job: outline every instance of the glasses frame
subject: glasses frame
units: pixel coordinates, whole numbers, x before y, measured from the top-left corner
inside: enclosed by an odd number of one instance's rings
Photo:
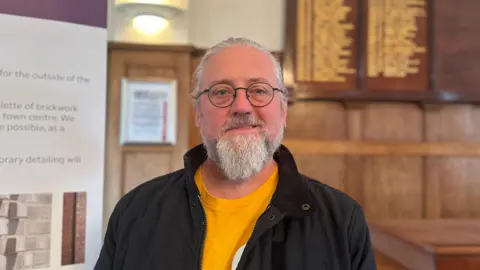
[[[260,108],[268,106],[273,100],[275,96],[275,91],[277,91],[285,95],[285,91],[282,89],[273,87],[269,84],[264,82],[256,82],[251,84],[246,87],[238,87],[236,88],[232,86],[227,83],[217,83],[210,86],[210,87],[203,90],[195,97],[195,99],[199,99],[203,94],[207,93],[207,96],[209,100],[212,105],[218,108],[226,108],[230,106],[235,102],[237,95],[237,91],[240,90],[245,90],[246,97],[251,106],[256,108]],[[248,94],[248,90],[252,85],[256,85],[258,84],[262,84],[270,86],[272,88],[273,92],[271,99],[264,105],[260,105],[262,106],[255,105],[250,101],[250,97]],[[234,91],[233,98],[231,102],[227,105],[223,106],[219,106],[213,103],[210,97],[209,93],[214,86],[216,86],[217,85],[229,85]]]

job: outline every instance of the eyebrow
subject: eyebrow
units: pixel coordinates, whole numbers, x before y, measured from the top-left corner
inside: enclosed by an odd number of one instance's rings
[[[234,86],[235,86],[235,84],[232,80],[228,79],[222,79],[220,80],[215,80],[209,84],[209,87],[216,84],[228,84]],[[269,83],[268,80],[262,77],[253,77],[255,78],[251,78],[247,81],[247,85],[249,85],[253,83],[263,82],[264,83]]]

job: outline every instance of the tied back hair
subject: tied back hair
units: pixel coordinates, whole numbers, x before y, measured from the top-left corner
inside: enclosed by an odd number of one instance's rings
[[[269,50],[260,44],[252,40],[246,38],[238,37],[232,37],[218,43],[206,51],[206,52],[201,59],[199,65],[197,66],[193,75],[193,84],[194,88],[192,94],[191,92],[192,97],[197,97],[202,90],[200,87],[201,85],[205,66],[208,60],[219,51],[225,48],[238,45],[250,46],[259,50],[267,54],[272,62],[274,66],[274,71],[277,82],[280,88],[285,91],[281,66],[277,59],[273,55]],[[287,97],[284,92],[282,95],[282,108],[287,102]],[[199,102],[198,98],[194,102],[194,106],[198,108]]]

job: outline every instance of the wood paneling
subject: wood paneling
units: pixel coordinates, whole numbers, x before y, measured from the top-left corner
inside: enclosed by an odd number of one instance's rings
[[[391,142],[387,141],[383,142],[359,141],[352,140],[350,141],[325,140],[321,141],[317,140],[297,139],[303,135],[302,132],[297,131],[299,134],[297,138],[291,131],[288,137],[282,142],[294,152],[305,154],[331,155],[378,156],[427,156],[431,157],[435,156],[454,157],[458,156],[463,157],[480,157],[480,143],[449,142],[441,143],[427,143]]]
[[[298,165],[298,169],[304,174],[315,179],[325,179],[324,183],[325,183],[338,189],[343,190],[345,189],[345,183],[344,181],[346,172],[346,168],[345,157],[341,156],[323,156],[304,154],[294,154],[294,157]]]
[[[423,117],[421,109],[413,104],[385,104],[381,103],[377,104],[373,103],[365,106],[363,113],[363,140],[368,141],[388,141],[417,142],[422,141],[423,131]]]
[[[345,110],[341,104],[309,102],[294,103],[288,107],[287,122],[287,127],[285,131],[285,137],[292,137],[303,140],[341,140],[346,138],[346,127],[344,123],[346,116]]]
[[[480,7],[480,2],[473,0],[457,1],[453,0],[435,1],[424,0],[410,1],[402,1],[368,0],[362,1],[288,0],[286,6],[285,47],[283,61],[285,82],[297,100],[348,101],[394,101],[424,103],[449,103],[480,104],[480,92],[476,87],[480,84],[478,63],[480,56],[480,19],[476,12]]]
[[[289,109],[284,143],[294,154],[301,170],[306,174],[346,192],[361,203],[368,218],[397,220],[403,218],[465,218],[480,217],[480,120],[480,92],[478,88],[480,84],[480,17],[478,13],[480,2],[476,0],[414,1],[388,1],[380,0],[352,1],[287,0],[285,47],[283,62],[285,82],[295,97]],[[342,55],[355,71],[342,83],[328,84],[323,81],[316,81],[313,75],[326,66],[317,67],[318,54],[330,58],[330,64],[339,63],[337,53],[346,49],[341,41],[347,31],[355,50]],[[405,268],[378,253],[377,260],[380,270]],[[474,259],[455,265],[453,260],[449,261],[451,269],[466,269],[474,263]],[[326,16],[317,16],[319,4],[325,11],[337,10]],[[324,44],[327,39],[336,48],[325,46],[320,50],[314,50],[318,44]],[[353,30],[345,31],[348,23],[354,24]]]
[[[116,43],[109,43],[108,84],[107,125],[105,194],[104,209],[104,227],[108,223],[108,219],[117,202],[124,194],[140,184],[157,176],[165,174],[183,167],[183,156],[189,146],[189,129],[190,121],[183,120],[190,117],[189,108],[191,104],[190,94],[191,64],[191,55],[193,48],[186,46],[159,46]],[[162,145],[120,145],[121,78],[128,78],[144,80],[167,79],[176,79],[178,84],[178,95],[177,142],[174,146]]]
[[[202,140],[199,129],[196,126],[194,121],[195,117],[194,107],[190,106],[189,114],[190,114],[191,119],[189,122],[189,146],[193,147],[194,146],[202,143]],[[194,73],[196,69],[200,62],[201,58],[205,52],[205,50],[195,50],[192,54],[191,63],[190,68],[191,66],[191,77],[192,75],[190,91],[191,93],[194,89]]]
[[[147,180],[162,175],[170,173],[173,167],[172,152],[160,152],[156,151],[152,152],[138,151],[136,152],[128,152],[124,154],[124,178],[122,192],[125,193]]]
[[[288,109],[287,130],[284,143],[293,153],[302,172],[322,182],[344,191],[358,201],[362,206],[368,219],[388,219],[397,220],[405,218],[453,218],[480,217],[480,182],[477,177],[480,173],[480,152],[478,112],[480,108],[470,105],[430,106],[421,107],[414,104],[396,103],[348,103],[344,107],[338,102],[294,102]],[[376,253],[379,270],[400,270],[406,268],[384,255]]]
[[[454,142],[458,141],[467,142],[480,142],[480,125],[478,124],[480,117],[480,106],[462,105],[451,105],[442,107],[441,109],[437,108],[428,109],[425,113],[426,122],[425,120],[426,127],[425,132],[426,141],[433,142]]]
[[[478,85],[480,85],[480,67],[479,63],[480,55],[480,16],[477,15],[480,8],[480,1],[476,0],[464,0],[460,1],[450,0],[444,0],[440,1],[430,1],[434,4],[435,15],[433,24],[435,28],[433,36],[435,48],[434,61],[435,65],[433,74],[435,79],[436,89],[447,92],[451,98],[455,99],[457,95],[470,95],[479,92]]]
[[[362,181],[363,185],[363,195],[364,201],[361,202],[364,208],[367,218],[418,218],[422,217],[422,204],[423,200],[422,195],[423,191],[422,180],[422,165],[421,158],[417,157],[367,157],[364,164],[363,175],[359,176],[357,181]]]
[[[480,217],[480,181],[477,179],[480,174],[480,158],[442,157],[428,157],[426,165],[427,178],[425,179],[429,188],[429,193],[426,199],[428,204],[427,213],[429,218]]]

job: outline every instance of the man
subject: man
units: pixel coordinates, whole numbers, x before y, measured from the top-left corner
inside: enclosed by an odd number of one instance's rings
[[[115,208],[108,225],[104,244],[95,269],[157,269],[180,270],[206,269],[210,270],[229,269],[271,269],[306,270],[313,269],[344,270],[376,270],[369,233],[362,210],[355,201],[343,193],[299,173],[291,153],[281,143],[286,122],[287,98],[279,64],[268,51],[253,41],[231,38],[216,45],[207,52],[197,68],[193,96],[195,101],[196,121],[203,139],[203,144],[192,149],[184,155],[185,168],[142,184],[124,196]]]

